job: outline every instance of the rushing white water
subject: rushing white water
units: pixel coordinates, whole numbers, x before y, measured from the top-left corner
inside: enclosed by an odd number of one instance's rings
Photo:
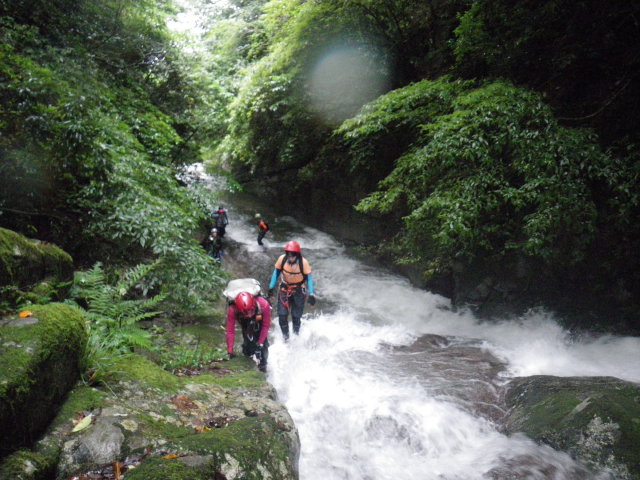
[[[400,479],[451,480],[496,479],[616,479],[609,472],[590,472],[563,453],[536,444],[522,435],[507,436],[499,432],[494,421],[504,414],[498,402],[498,388],[511,377],[539,374],[562,376],[612,376],[640,383],[640,338],[614,337],[574,338],[547,313],[535,312],[518,319],[481,322],[470,313],[451,311],[448,299],[414,288],[404,278],[365,265],[348,255],[347,250],[332,237],[286,217],[270,218],[272,230],[265,239],[265,248],[257,245],[250,204],[228,205],[230,220],[225,261],[229,271],[257,277],[266,288],[276,259],[288,239],[298,240],[313,268],[318,304],[306,309],[300,335],[284,344],[275,318],[271,338],[268,378],[291,414],[299,430],[301,440],[300,475],[301,480],[396,480]]]

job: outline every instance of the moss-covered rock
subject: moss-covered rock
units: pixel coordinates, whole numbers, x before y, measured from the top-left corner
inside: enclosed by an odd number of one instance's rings
[[[209,430],[199,435],[193,435],[175,440],[165,446],[169,451],[176,452],[180,456],[193,456],[210,459],[208,463],[214,470],[228,480],[241,479],[253,480],[274,479],[292,479],[296,468],[297,458],[291,455],[291,446],[287,437],[292,428],[285,422],[268,415],[258,414],[257,416],[245,417],[229,424],[226,428]],[[134,478],[152,478],[142,476]],[[144,462],[140,467],[145,467]]]
[[[50,479],[55,472],[55,458],[45,456],[26,450],[20,450],[7,457],[0,465],[0,480],[45,480]]]
[[[296,479],[299,450],[299,440],[297,430],[284,406],[276,401],[276,393],[252,360],[243,357],[215,362],[205,373],[192,376],[176,376],[142,355],[132,354],[117,359],[105,385],[94,388],[79,385],[71,393],[47,432],[35,446],[34,451],[46,457],[58,457],[55,478],[62,479],[99,470],[120,461],[127,479],[145,478],[182,479]],[[170,339],[171,348],[196,342],[202,347],[216,348],[214,344],[225,340],[217,327],[188,325],[159,335],[163,340]],[[80,432],[72,432],[74,420],[88,413],[92,416],[92,424]]]
[[[0,455],[6,455],[23,446],[30,446],[49,424],[61,402],[79,379],[86,340],[83,314],[81,310],[64,304],[50,304],[30,307],[31,315],[25,318],[11,317],[2,319],[0,326]]]
[[[560,450],[567,451],[596,468],[608,468],[615,472],[618,478],[629,479],[640,479],[640,385],[609,377],[581,377],[563,378],[547,376],[533,376],[513,380],[509,386],[506,397],[510,410],[505,426],[508,433],[523,432],[532,438]]]
[[[71,257],[57,246],[35,240],[31,240],[11,230],[0,228],[0,300],[11,304],[17,301],[37,303],[38,298],[42,298],[59,300],[63,298],[73,278],[73,261]]]
[[[152,457],[133,470],[127,473],[127,480],[145,480],[152,479],[175,480],[187,480],[191,479],[206,480],[219,480],[225,477],[220,477],[214,466],[211,457],[184,456],[186,457],[174,458]]]

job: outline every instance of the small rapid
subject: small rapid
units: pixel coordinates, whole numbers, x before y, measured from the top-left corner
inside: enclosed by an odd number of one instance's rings
[[[502,398],[503,388],[511,377],[543,374],[559,376],[611,376],[640,383],[640,338],[604,336],[578,337],[563,329],[550,314],[539,310],[516,319],[479,320],[469,312],[455,312],[446,298],[413,287],[405,278],[365,264],[350,255],[347,248],[331,236],[300,223],[291,217],[270,215],[272,230],[266,237],[264,248],[257,245],[253,214],[257,210],[251,199],[229,195],[226,204],[230,219],[224,265],[233,275],[256,277],[266,290],[275,261],[287,239],[297,239],[313,268],[318,304],[306,308],[300,334],[285,345],[275,319],[271,333],[268,377],[296,423],[301,439],[300,480],[396,480],[403,479],[448,480],[500,479],[615,480],[613,472],[592,472],[565,453],[537,444],[523,435],[507,436],[500,432],[499,421],[506,414]]]

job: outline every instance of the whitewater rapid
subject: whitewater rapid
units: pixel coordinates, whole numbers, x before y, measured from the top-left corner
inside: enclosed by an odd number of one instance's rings
[[[301,438],[300,480],[394,480],[555,479],[559,480],[616,479],[612,472],[590,472],[566,454],[538,444],[521,435],[505,436],[496,422],[505,413],[501,401],[500,390],[512,377],[536,375],[573,376],[609,376],[640,383],[640,339],[636,337],[598,336],[578,337],[562,328],[550,312],[538,311],[517,318],[480,321],[470,312],[453,310],[448,299],[413,287],[405,278],[364,264],[349,254],[348,249],[330,235],[297,222],[294,218],[266,212],[273,230],[265,238],[265,248],[257,245],[253,216],[258,207],[249,199],[230,196],[226,206],[230,216],[225,267],[235,275],[256,277],[266,289],[276,259],[287,240],[297,239],[312,266],[318,303],[306,309],[300,335],[284,344],[275,319],[270,336],[269,379],[294,420]]]

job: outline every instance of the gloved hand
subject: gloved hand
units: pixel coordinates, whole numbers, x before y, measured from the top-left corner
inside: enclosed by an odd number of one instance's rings
[[[234,357],[235,359],[235,354],[233,353],[228,353],[227,355],[229,360],[233,359]]]
[[[254,352],[255,357],[257,361],[260,361],[262,357],[262,349],[261,351],[262,346],[260,345],[258,345],[258,349]]]
[[[310,296],[309,294],[308,301],[309,305],[314,306],[316,302],[316,300],[315,295],[311,294]]]

